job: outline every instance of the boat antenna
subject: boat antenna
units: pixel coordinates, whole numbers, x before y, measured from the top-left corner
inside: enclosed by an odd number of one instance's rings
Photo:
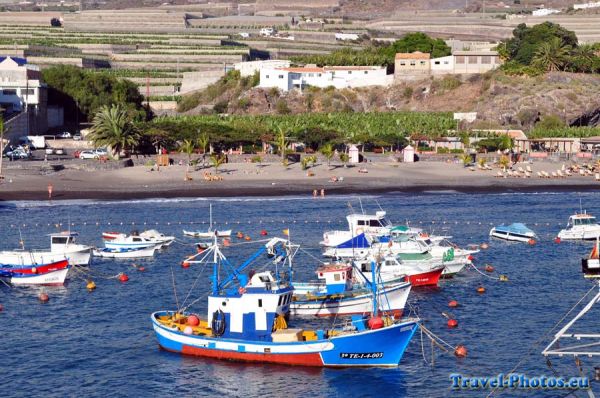
[[[580,213],[583,214],[582,204],[582,200],[580,196],[579,200],[580,198],[579,202],[580,200]]]
[[[18,229],[19,233],[19,245],[20,245],[22,250],[25,250],[25,246],[20,226],[19,227]]]
[[[351,211],[351,213],[354,213],[354,210],[352,205],[351,202],[347,202],[349,203],[347,204]]]
[[[384,210],[376,198],[375,201],[377,205],[381,211],[385,211]]]
[[[209,231],[212,231],[213,224],[212,219],[212,205],[213,204],[209,203]]]
[[[361,209],[361,211],[363,215],[365,214],[364,211],[361,198],[359,195],[359,202]]]

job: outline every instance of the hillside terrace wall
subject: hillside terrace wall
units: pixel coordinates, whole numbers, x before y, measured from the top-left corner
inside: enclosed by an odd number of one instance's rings
[[[135,54],[113,54],[111,57],[111,62],[127,62],[131,61],[150,62],[157,62],[184,63],[197,62],[220,63],[227,63],[240,62],[246,57],[242,54],[211,54],[201,55],[179,54]]]

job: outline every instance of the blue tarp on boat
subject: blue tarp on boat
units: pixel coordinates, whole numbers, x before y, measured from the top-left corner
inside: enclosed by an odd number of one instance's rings
[[[339,249],[354,248],[369,248],[370,246],[369,242],[366,237],[364,233],[361,234],[356,236],[351,239],[344,242],[334,247]]]
[[[506,232],[504,233],[523,235],[530,233],[535,233],[524,224],[522,223],[514,223],[507,226],[503,225],[498,226],[494,228],[497,232]]]

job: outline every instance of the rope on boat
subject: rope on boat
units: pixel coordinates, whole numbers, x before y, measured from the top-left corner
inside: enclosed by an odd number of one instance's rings
[[[506,374],[514,373],[518,368],[525,360],[526,358],[530,356],[534,349],[554,331],[584,300],[590,293],[597,289],[597,285],[593,285],[578,302],[567,311],[558,321],[553,327],[548,330],[534,342],[526,353],[517,363],[511,370],[505,373]],[[498,390],[498,388],[495,388],[485,397],[488,398],[494,395]]]
[[[305,254],[321,264],[325,264],[327,263],[317,257],[310,253],[306,250],[302,248],[299,248],[299,250],[303,252]]]
[[[97,277],[105,279],[114,279],[119,278],[119,277],[121,273],[115,275],[103,274],[99,272],[94,273],[90,270],[85,271],[84,267],[74,265],[73,267],[72,265],[72,270],[88,277]]]
[[[472,263],[469,263],[471,264],[467,264],[471,267],[477,272],[483,276],[488,278],[491,279],[496,280],[500,280],[500,278],[498,277],[494,277],[490,275],[488,275],[482,272]]]

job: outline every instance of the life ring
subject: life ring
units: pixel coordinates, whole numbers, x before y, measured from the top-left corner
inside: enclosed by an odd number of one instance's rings
[[[359,235],[364,233],[364,229],[360,228],[357,228],[356,230],[356,234]]]
[[[245,288],[240,286],[238,289],[238,292],[240,295],[246,293],[246,289]]]

